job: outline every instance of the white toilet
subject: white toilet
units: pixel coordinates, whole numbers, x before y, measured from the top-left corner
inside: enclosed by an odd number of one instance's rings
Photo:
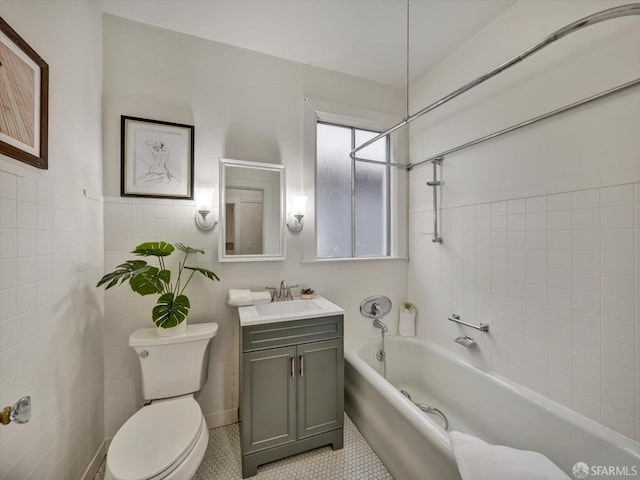
[[[207,380],[210,342],[219,329],[217,323],[187,325],[186,333],[171,337],[158,336],[155,328],[140,329],[131,334],[129,343],[137,352],[141,366],[143,398],[153,401],[135,413],[118,431],[111,442],[107,456],[105,480],[187,480],[192,478],[201,463],[209,438],[206,422],[199,405],[193,397],[193,393],[199,390]]]

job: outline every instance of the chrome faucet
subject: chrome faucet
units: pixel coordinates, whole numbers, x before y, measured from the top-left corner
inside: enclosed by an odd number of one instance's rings
[[[373,316],[373,327],[381,329],[383,335],[388,333],[388,328],[384,322],[380,319],[383,315],[383,311],[381,305],[374,302],[371,306],[371,312]]]
[[[269,291],[271,295],[271,301],[290,301],[294,299],[291,292],[291,288],[295,288],[299,285],[294,285],[288,286],[286,282],[283,280],[281,280],[279,289],[272,287],[264,287]]]
[[[375,318],[373,321],[373,326],[377,328],[381,329],[383,335],[388,333],[388,329],[387,325],[378,318]]]
[[[271,296],[271,302],[273,302],[276,300],[277,294],[277,289],[274,287],[268,287],[268,286],[264,288],[267,290],[268,290]]]

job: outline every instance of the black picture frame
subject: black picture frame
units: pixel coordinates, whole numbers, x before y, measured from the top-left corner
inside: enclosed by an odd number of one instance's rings
[[[185,124],[121,115],[121,197],[142,197],[192,200],[194,196],[194,126]]]

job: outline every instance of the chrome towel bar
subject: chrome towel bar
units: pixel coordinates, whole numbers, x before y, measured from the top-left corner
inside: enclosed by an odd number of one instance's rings
[[[460,316],[456,314],[453,314],[447,319],[453,322],[467,326],[484,332],[488,332],[489,330],[489,324],[480,323],[479,325],[475,325],[461,320]]]

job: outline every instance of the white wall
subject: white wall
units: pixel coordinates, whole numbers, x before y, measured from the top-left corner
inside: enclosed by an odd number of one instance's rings
[[[310,286],[347,310],[345,325],[347,339],[374,333],[370,323],[358,314],[360,299],[376,293],[388,294],[396,304],[405,299],[407,262],[401,260],[330,264],[302,263],[302,236],[286,232],[287,260],[283,262],[217,263],[218,230],[202,233],[195,228],[193,201],[119,198],[120,166],[120,115],[131,115],[195,125],[195,186],[213,187],[218,185],[218,157],[286,164],[288,196],[303,191],[303,169],[303,106],[305,97],[323,98],[332,102],[398,115],[402,114],[404,93],[400,90],[252,52],[105,15],[104,20],[104,100],[103,104],[105,220],[105,268],[110,269],[130,256],[127,252],[140,242],[154,240],[178,241],[206,251],[200,262],[220,275],[222,283],[196,281],[188,293],[193,307],[189,317],[190,322],[218,321],[221,329],[212,344],[209,380],[197,397],[211,427],[232,422],[237,418],[238,396],[238,313],[225,304],[227,289],[232,288],[259,288],[278,285],[282,278],[290,284]],[[137,357],[127,343],[128,335],[137,328],[151,326],[150,313],[154,298],[141,298],[124,288],[107,291],[105,299],[105,393],[106,436],[111,437],[128,417],[142,405]]]
[[[423,185],[431,176],[431,166],[420,166],[411,172],[409,291],[418,308],[418,333],[443,345],[632,438],[640,439],[640,135],[640,91],[638,87],[446,158],[443,165],[442,216],[443,245],[432,245],[432,191]],[[459,144],[631,80],[640,76],[640,19],[633,17],[613,20],[573,34],[411,125],[410,146],[412,163]],[[519,1],[412,87],[412,110],[417,110],[510,58],[558,28],[591,13],[626,2],[568,1],[554,2]],[[491,325],[489,334],[459,327],[446,320],[452,312],[473,323],[485,322]],[[477,350],[466,350],[452,341],[460,334],[471,334],[479,344]]]
[[[50,65],[49,107],[49,171],[41,171],[4,156],[0,157],[0,406],[11,405],[23,395],[32,395],[32,420],[24,425],[11,424],[0,428],[0,479],[73,479],[93,476],[104,439],[104,406],[102,338],[103,293],[93,288],[103,266],[101,127],[101,25],[99,12],[89,1],[55,2],[33,0],[28,2],[0,1],[0,14]]]

